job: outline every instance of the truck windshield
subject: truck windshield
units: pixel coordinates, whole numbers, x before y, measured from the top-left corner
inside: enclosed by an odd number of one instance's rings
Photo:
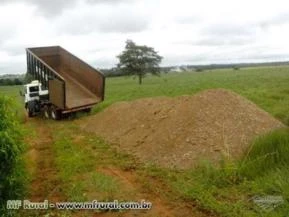
[[[38,92],[39,91],[39,87],[37,86],[31,86],[33,87],[29,87],[29,92]]]

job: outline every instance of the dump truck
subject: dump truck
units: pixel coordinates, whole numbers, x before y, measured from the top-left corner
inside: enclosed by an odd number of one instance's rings
[[[59,46],[53,46],[49,47],[44,47],[26,48],[27,65],[27,72],[33,80],[31,83],[24,85],[24,93],[20,93],[25,99],[25,107],[29,117],[35,116],[40,114],[45,118],[60,119],[66,114],[70,114],[79,111],[90,111],[93,106],[104,100],[105,78],[103,74],[63,48]]]

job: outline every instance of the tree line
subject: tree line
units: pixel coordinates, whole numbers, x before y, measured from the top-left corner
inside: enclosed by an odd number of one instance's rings
[[[0,86],[6,86],[19,85],[23,85],[24,83],[23,79],[15,78],[3,78],[1,79],[0,80]]]

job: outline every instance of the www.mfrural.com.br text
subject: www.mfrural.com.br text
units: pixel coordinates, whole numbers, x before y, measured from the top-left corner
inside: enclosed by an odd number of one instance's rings
[[[147,210],[152,208],[152,203],[144,200],[142,200],[138,202],[121,202],[117,200],[115,200],[111,202],[101,202],[96,200],[85,202],[50,202],[47,200],[42,201],[44,202],[34,202],[27,200],[9,200],[8,199],[6,208],[8,209],[12,209],[37,210],[53,209],[64,210],[125,210],[134,209]]]

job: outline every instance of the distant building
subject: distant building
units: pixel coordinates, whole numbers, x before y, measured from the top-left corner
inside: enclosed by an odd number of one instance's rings
[[[188,70],[187,66],[177,66],[172,68],[171,67],[170,72],[183,72],[188,71]]]

